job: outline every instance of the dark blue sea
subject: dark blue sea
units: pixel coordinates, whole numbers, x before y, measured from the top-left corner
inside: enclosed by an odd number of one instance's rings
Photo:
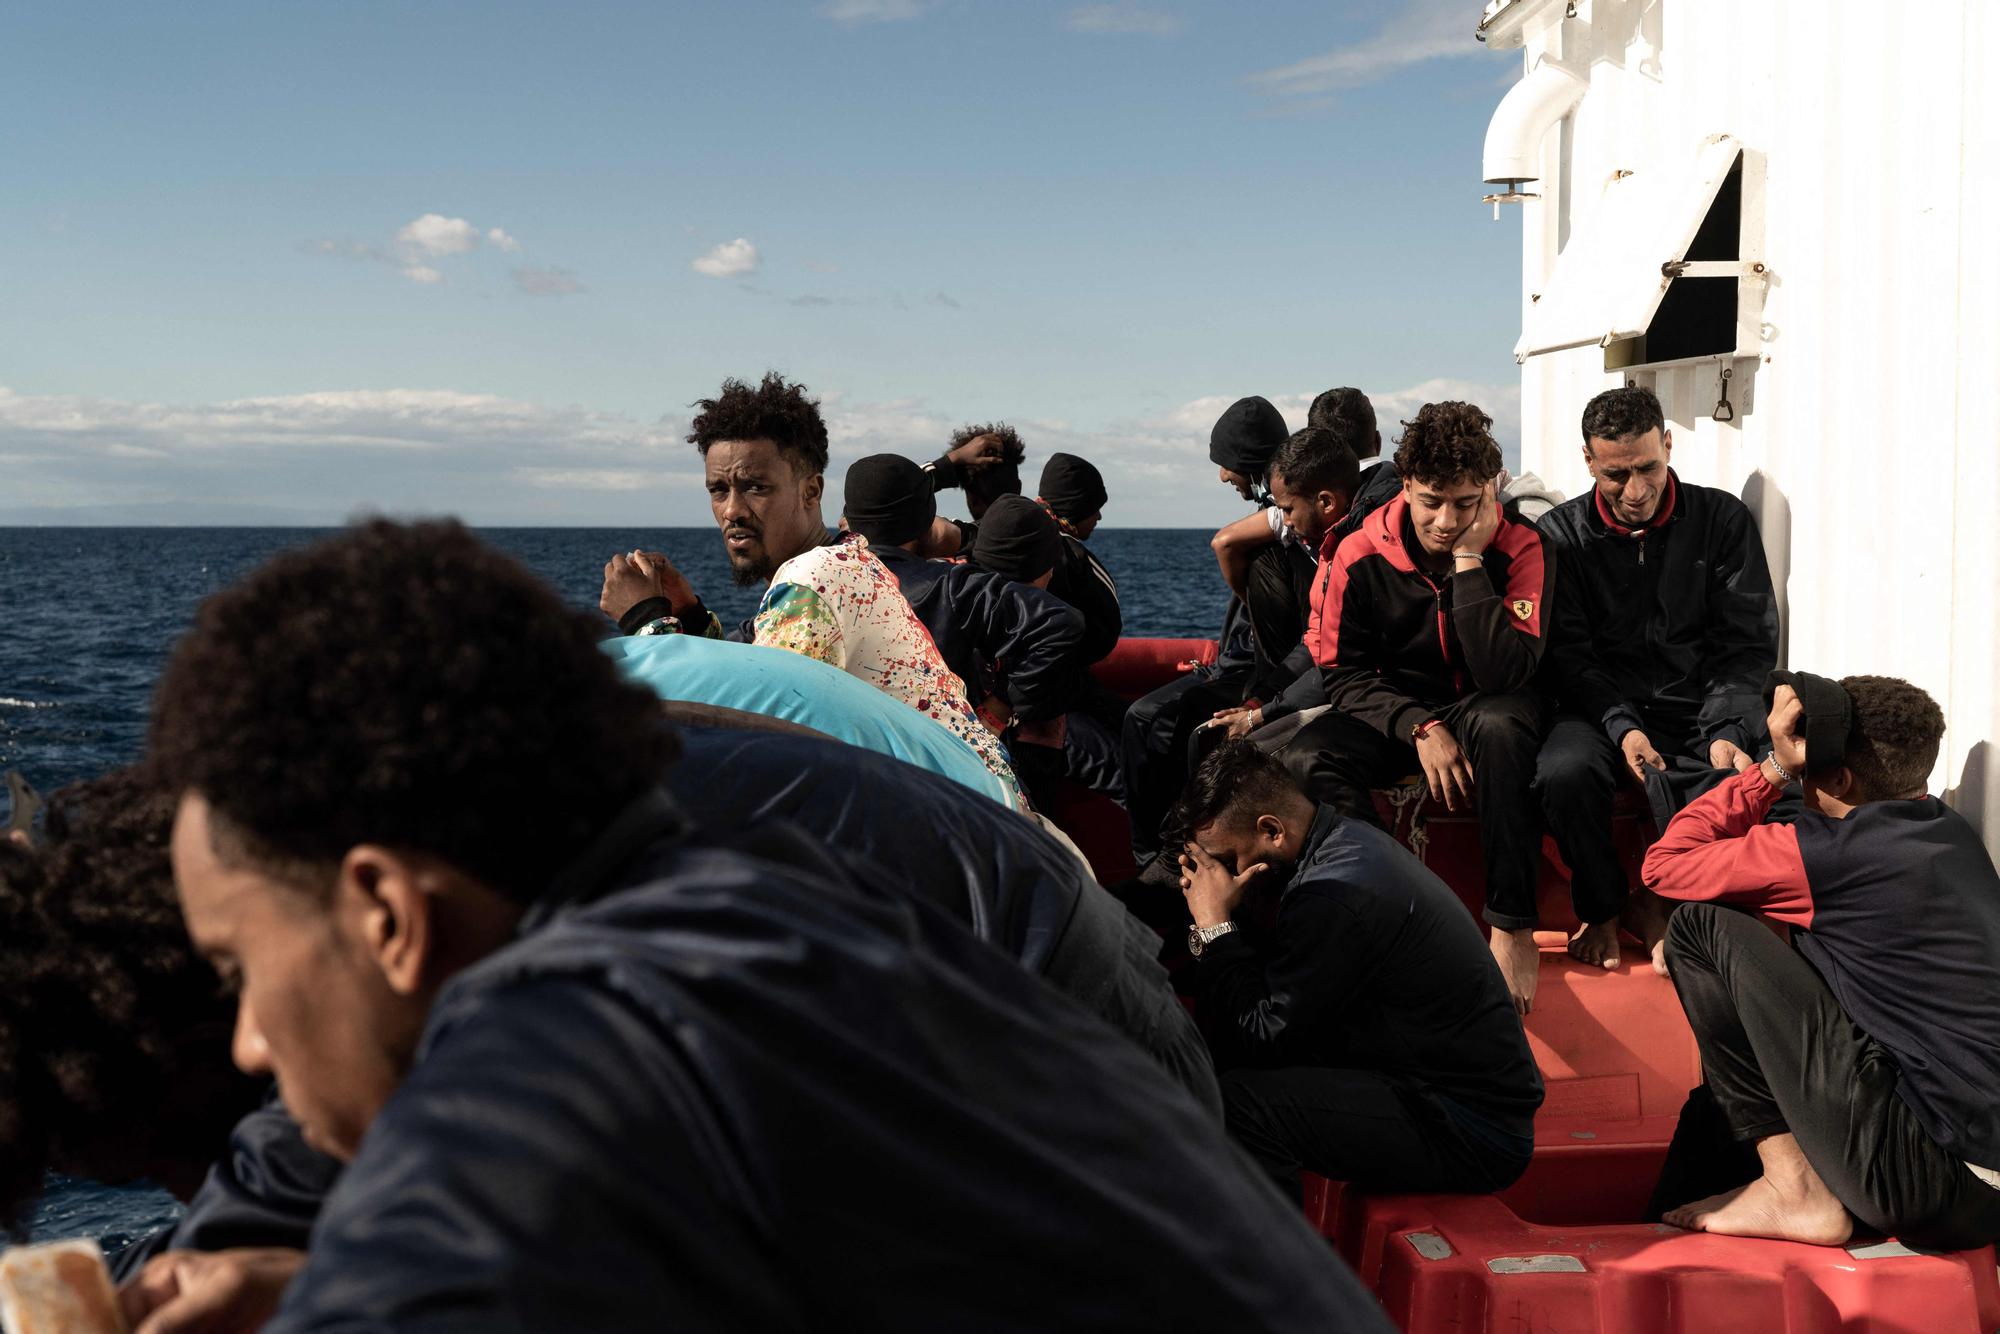
[[[142,745],[149,695],[165,656],[189,622],[199,601],[279,550],[312,542],[326,529],[0,528],[0,772],[16,768],[43,793],[136,759]],[[562,529],[486,529],[483,535],[548,579],[569,602],[595,610],[604,562],[611,554],[640,547],[667,552],[727,625],[753,613],[757,591],[733,586],[714,529]],[[1091,547],[1118,581],[1127,635],[1208,637],[1218,630],[1226,597],[1203,529],[1106,529],[1093,536]],[[97,1235],[112,1252],[172,1220],[178,1206],[162,1192],[61,1181],[47,1194],[33,1224],[37,1237]],[[11,814],[0,789],[0,827]]]

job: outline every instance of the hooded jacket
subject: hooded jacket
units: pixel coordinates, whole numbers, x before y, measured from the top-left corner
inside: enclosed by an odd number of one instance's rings
[[[1544,628],[1555,583],[1555,562],[1535,528],[1502,516],[1479,569],[1433,577],[1422,568],[1407,499],[1400,495],[1370,515],[1360,528],[1323,553],[1306,638],[1331,704],[1402,742],[1438,708],[1475,691],[1503,693],[1525,690],[1537,673],[1544,647]]]
[[[680,837],[672,810],[644,802],[625,812],[525,917],[517,940],[450,980],[433,1005],[410,1068],[326,1203],[308,1257],[267,1334],[360,1329],[517,1331],[1090,1330],[1161,1328],[1388,1330],[1374,1300],[1199,1108],[1129,1044],[934,909],[858,877],[831,848],[766,827],[757,856]]]
[[[1764,737],[1762,690],[1765,675],[1777,665],[1779,620],[1759,531],[1746,505],[1725,491],[1684,483],[1669,469],[1667,493],[1653,521],[1637,531],[1616,523],[1594,489],[1551,510],[1538,524],[1547,544],[1562,555],[1565,590],[1551,617],[1548,675],[1561,707],[1601,725],[1614,745],[1633,729],[1646,731],[1657,747],[1694,744],[1705,761],[1709,742],[1724,738],[1748,753]]]
[[[1082,616],[1053,594],[962,563],[927,560],[899,547],[870,547],[873,554],[887,566],[919,620],[923,622],[948,667],[968,684],[968,694],[979,688],[978,683],[996,678],[1016,717],[1028,723],[1062,714],[1083,664],[1079,655],[1085,626]]]

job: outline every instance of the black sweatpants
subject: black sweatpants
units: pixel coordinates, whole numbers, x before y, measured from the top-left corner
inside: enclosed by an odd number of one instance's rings
[[[1467,756],[1473,771],[1486,879],[1485,921],[1502,930],[1530,929],[1537,925],[1536,891],[1543,824],[1532,786],[1544,707],[1534,694],[1474,693],[1435,711]],[[1422,772],[1412,742],[1389,738],[1371,726],[1334,709],[1304,726],[1274,752],[1313,798],[1330,803],[1348,815],[1381,825],[1369,791]]]
[[[1230,1133],[1290,1198],[1299,1199],[1301,1170],[1376,1190],[1477,1192],[1504,1189],[1525,1172],[1530,1155],[1497,1154],[1470,1141],[1434,1092],[1381,1071],[1316,1067],[1230,1070],[1221,1080],[1225,1124]]]
[[[1623,755],[1598,724],[1572,714],[1556,719],[1538,755],[1534,784],[1546,822],[1571,872],[1572,897],[1578,917],[1587,924],[1616,920],[1629,899],[1630,883],[1612,836],[1612,806],[1619,783],[1629,781]],[[1646,734],[1669,767],[1648,773],[1644,793],[1657,829],[1662,829],[1683,806],[1730,776],[1733,771],[1713,769],[1697,751],[1696,735],[1649,728]]]
[[[1303,641],[1310,613],[1311,584],[1317,567],[1312,555],[1296,543],[1278,542],[1262,549],[1249,567],[1244,596],[1255,641],[1256,663],[1251,694],[1269,701],[1291,681],[1280,664]]]
[[[1753,916],[1711,904],[1690,903],[1673,913],[1665,949],[1675,985],[1701,1050],[1704,1079],[1731,1135],[1743,1142],[1789,1131],[1830,1190],[1864,1226],[1922,1248],[1954,1251],[2000,1241],[2000,1191],[1988,1186],[1931,1138],[1895,1091],[1900,1069],[1892,1053],[1853,1024],[1810,963]]]
[[[1191,739],[1196,728],[1220,710],[1240,704],[1245,676],[1190,673],[1136,700],[1126,712],[1120,734],[1126,806],[1131,819],[1134,856],[1142,865],[1160,849],[1160,827],[1191,776]]]

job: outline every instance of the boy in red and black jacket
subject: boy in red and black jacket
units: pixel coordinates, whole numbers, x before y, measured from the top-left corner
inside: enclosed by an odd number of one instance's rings
[[[1434,796],[1455,811],[1478,801],[1487,883],[1485,918],[1493,927],[1491,945],[1517,1008],[1525,1012],[1533,999],[1537,969],[1535,883],[1543,823],[1531,786],[1543,723],[1543,706],[1531,687],[1543,650],[1543,629],[1555,578],[1554,560],[1534,528],[1503,515],[1493,485],[1503,462],[1487,414],[1468,402],[1425,404],[1405,427],[1395,460],[1403,492],[1321,557],[1307,637],[1332,710],[1302,728],[1278,753],[1310,793],[1359,819],[1377,821],[1369,791],[1421,770]]]
[[[1665,956],[1701,1053],[1705,1087],[1732,1138],[1755,1147],[1763,1175],[1746,1185],[1666,1212],[1668,1223],[1712,1232],[1838,1245],[1861,1223],[1920,1247],[1955,1251],[2000,1240],[2000,934],[2000,876],[1973,826],[1926,790],[1946,722],[1930,695],[1906,681],[1873,675],[1830,680],[1799,671],[1772,674],[1769,755],[1683,808],[1645,858],[1644,881],[1664,898],[1682,900],[1667,928]],[[1801,780],[1806,810],[1791,826],[1763,823],[1781,791]],[[1790,927],[1789,945],[1750,913]]]

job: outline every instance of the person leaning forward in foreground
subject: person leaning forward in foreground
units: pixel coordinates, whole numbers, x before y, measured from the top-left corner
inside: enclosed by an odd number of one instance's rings
[[[625,683],[553,591],[455,525],[376,522],[272,562],[206,603],[166,667],[155,701],[151,753],[180,799],[171,854],[191,939],[241,991],[233,1053],[247,1071],[272,1073],[310,1141],[349,1161],[267,1330],[511,1330],[1083,1328],[1386,1329],[1374,1302],[1190,1099],[1132,1045],[940,913],[800,833],[759,829],[757,855],[685,826],[656,781],[672,747],[651,693]],[[126,1293],[134,1317],[158,1317],[221,1287],[234,1257],[159,1257]]]
[[[1532,1120],[1544,1091],[1506,985],[1474,922],[1448,887],[1383,831],[1310,801],[1278,762],[1248,741],[1231,741],[1203,762],[1171,821],[1184,836],[1182,886],[1194,924],[1189,936],[1197,1014],[1224,1069],[1222,1088],[1228,1129],[1283,1187],[1296,1192],[1301,1169],[1385,1191],[1499,1190],[1517,1181],[1533,1154]],[[1255,883],[1282,879],[1273,916],[1257,912]]]
[[[1573,899],[1582,927],[1570,942],[1569,953],[1585,962],[1611,968],[1617,962],[1620,921],[1653,951],[1656,965],[1666,915],[1643,890],[1636,903],[1612,836],[1613,797],[1622,778],[1644,789],[1659,830],[1686,801],[1753,764],[1764,732],[1759,689],[1778,658],[1778,614],[1758,529],[1746,505],[1727,492],[1684,482],[1670,468],[1672,437],[1652,390],[1630,386],[1601,392],[1585,407],[1581,427],[1593,491],[1557,506],[1537,526],[1563,566],[1563,593],[1551,609],[1546,675],[1559,712],[1539,755],[1535,784],[1548,825],[1570,870]]]
[[[1919,1247],[1958,1250],[2000,1240],[2000,917],[2000,877],[1973,827],[1925,790],[1946,723],[1936,703],[1918,687],[1894,678],[1774,673],[1767,758],[1686,806],[1645,858],[1645,881],[1678,906],[1667,927],[1665,957],[1701,1051],[1706,1085],[1733,1138],[1754,1144],[1763,1174],[1748,1185],[1666,1211],[1668,1223],[1711,1232],[1835,1245],[1847,1241],[1856,1222]],[[1806,809],[1792,826],[1761,823],[1782,790],[1802,780]],[[1749,911],[1791,928],[1789,946]]]
[[[1307,638],[1332,710],[1302,728],[1277,751],[1314,798],[1330,801],[1351,817],[1376,821],[1370,790],[1420,771],[1433,796],[1455,811],[1477,803],[1486,882],[1485,920],[1492,926],[1491,945],[1516,1004],[1525,1013],[1535,993],[1539,955],[1533,938],[1542,819],[1530,787],[1544,710],[1531,685],[1542,657],[1545,624],[1556,578],[1555,562],[1534,528],[1506,517],[1493,486],[1502,462],[1486,413],[1466,402],[1424,404],[1405,428],[1394,460],[1404,493],[1375,512],[1320,563]]]

